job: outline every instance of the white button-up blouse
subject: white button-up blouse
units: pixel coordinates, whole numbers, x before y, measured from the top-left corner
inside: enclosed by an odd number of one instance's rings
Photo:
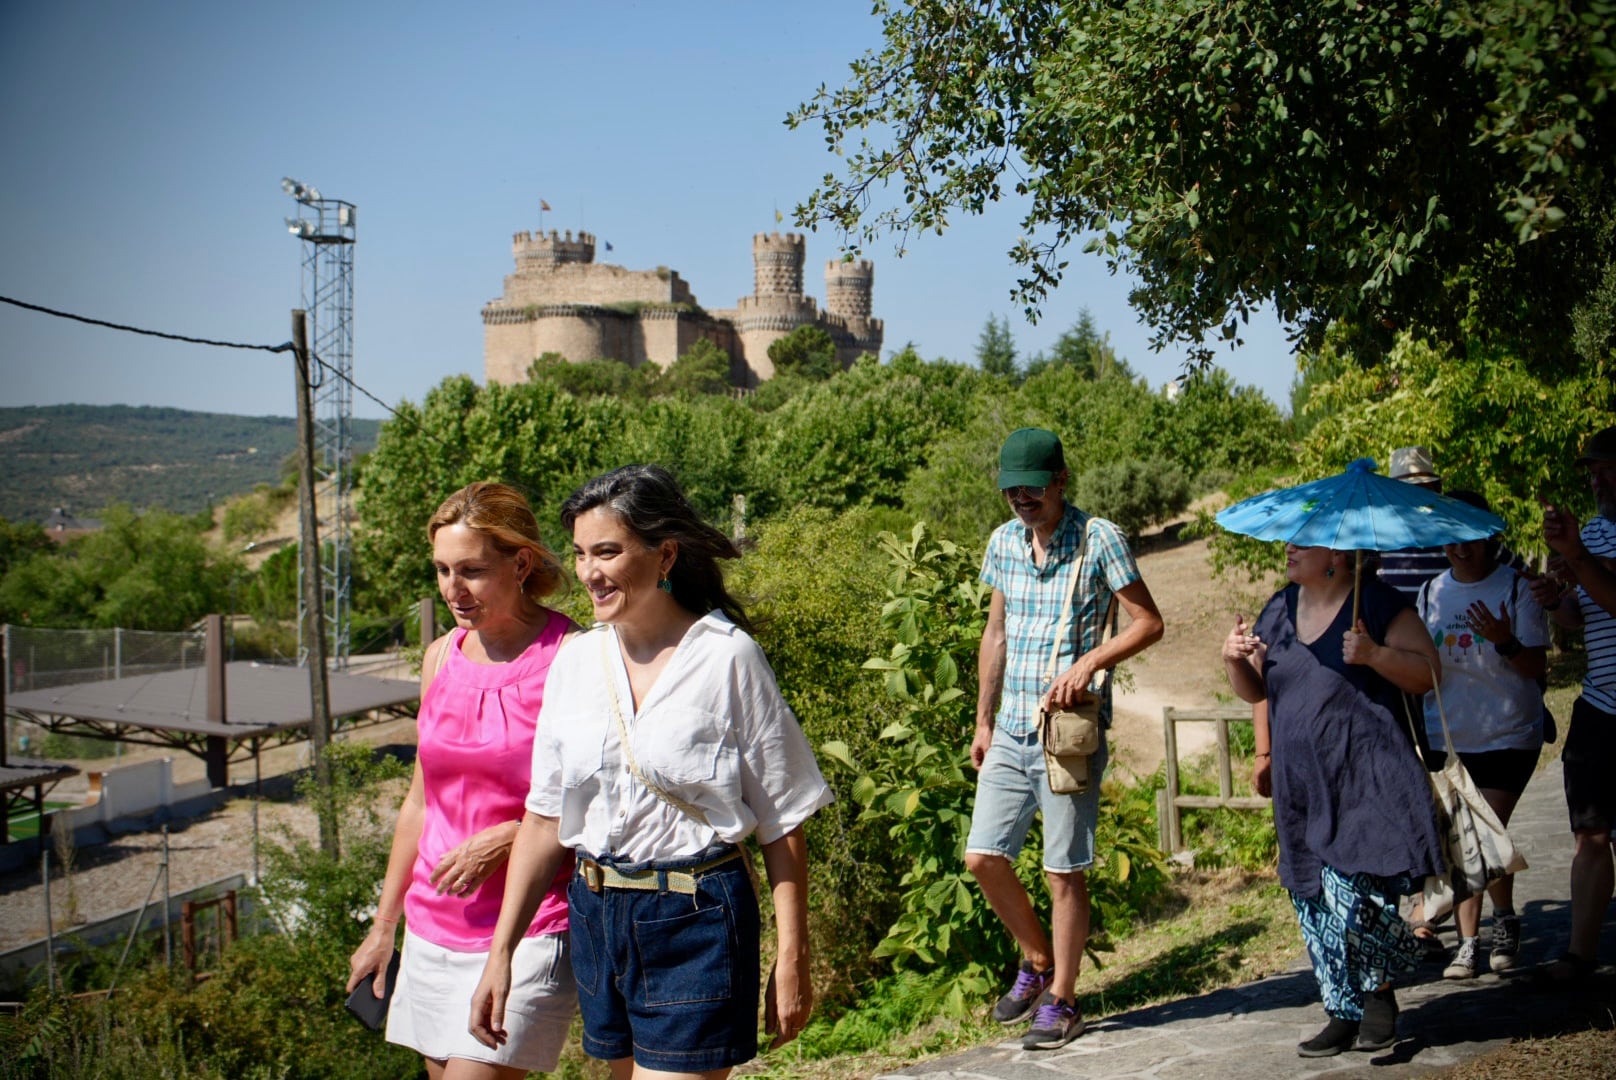
[[[834,799],[797,720],[779,692],[772,670],[754,639],[716,610],[692,625],[636,711],[613,627],[598,626],[564,644],[550,670],[533,746],[532,780],[525,807],[537,815],[558,818],[560,843],[590,856],[612,855],[619,862],[665,861],[695,855],[717,840],[738,843],[753,832],[766,844],[786,834]],[[615,686],[635,761],[644,775],[676,798],[699,807],[708,820],[705,825],[651,793],[632,773],[624,756],[606,679]]]

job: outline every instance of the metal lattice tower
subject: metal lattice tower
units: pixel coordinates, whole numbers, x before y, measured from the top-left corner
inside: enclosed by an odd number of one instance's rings
[[[328,657],[338,670],[348,668],[351,633],[351,538],[353,462],[352,428],[353,410],[353,257],[356,240],[354,203],[322,197],[317,189],[285,177],[281,187],[298,201],[298,217],[285,219],[289,231],[302,241],[301,303],[308,316],[310,349],[318,362],[311,364],[315,454],[315,508],[320,534],[322,583]],[[298,664],[307,665],[310,646],[303,639],[304,596],[300,561]]]

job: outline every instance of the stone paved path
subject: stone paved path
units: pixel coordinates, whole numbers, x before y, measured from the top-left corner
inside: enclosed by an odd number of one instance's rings
[[[940,1080],[1006,1080],[1104,1077],[1113,1080],[1238,1080],[1325,1076],[1394,1078],[1423,1075],[1490,1051],[1518,1038],[1584,1029],[1597,1021],[1608,1028],[1616,1011],[1616,974],[1604,966],[1590,986],[1576,992],[1538,992],[1490,973],[1466,982],[1443,981],[1440,963],[1428,963],[1398,985],[1400,1042],[1380,1053],[1349,1052],[1329,1059],[1301,1059],[1295,1045],[1316,1033],[1325,1020],[1315,981],[1306,964],[1241,987],[1121,1014],[1091,1018],[1086,1034],[1058,1052],[1022,1052],[1017,1040],[911,1066],[882,1076]],[[1572,846],[1557,761],[1533,779],[1515,813],[1510,831],[1531,865],[1516,879],[1516,906],[1523,914],[1522,967],[1563,952],[1569,923],[1568,878]],[[1616,957],[1616,911],[1607,916],[1601,956]],[[1451,925],[1443,937],[1452,945]]]

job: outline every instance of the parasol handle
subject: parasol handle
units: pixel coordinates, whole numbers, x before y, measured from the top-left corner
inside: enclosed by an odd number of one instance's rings
[[[1355,631],[1359,621],[1360,607],[1360,592],[1362,568],[1363,564],[1362,549],[1356,551],[1353,592],[1352,627]]]

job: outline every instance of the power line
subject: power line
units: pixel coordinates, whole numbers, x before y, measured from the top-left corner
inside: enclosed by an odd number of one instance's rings
[[[208,346],[280,353],[294,351],[294,346],[290,341],[275,346],[214,340],[141,328],[62,311],[1,295],[0,301],[21,308],[90,325],[146,336]],[[399,412],[339,369],[311,353],[310,357],[319,371],[332,373],[396,419],[404,419]],[[444,449],[449,449],[417,422],[416,429]],[[310,387],[318,387],[318,382],[312,381],[312,370]]]
[[[214,340],[141,328],[62,311],[1,295],[0,301],[21,308],[86,324],[158,338],[208,346],[281,353],[294,350],[291,341],[275,346]],[[320,369],[335,374],[350,386],[395,417],[399,415],[395,409],[349,377],[317,356],[313,356]]]
[[[61,311],[0,295],[0,301],[17,307],[83,323],[135,334],[208,346],[279,353],[292,351],[293,347],[291,341],[274,346],[213,340],[140,328]]]

